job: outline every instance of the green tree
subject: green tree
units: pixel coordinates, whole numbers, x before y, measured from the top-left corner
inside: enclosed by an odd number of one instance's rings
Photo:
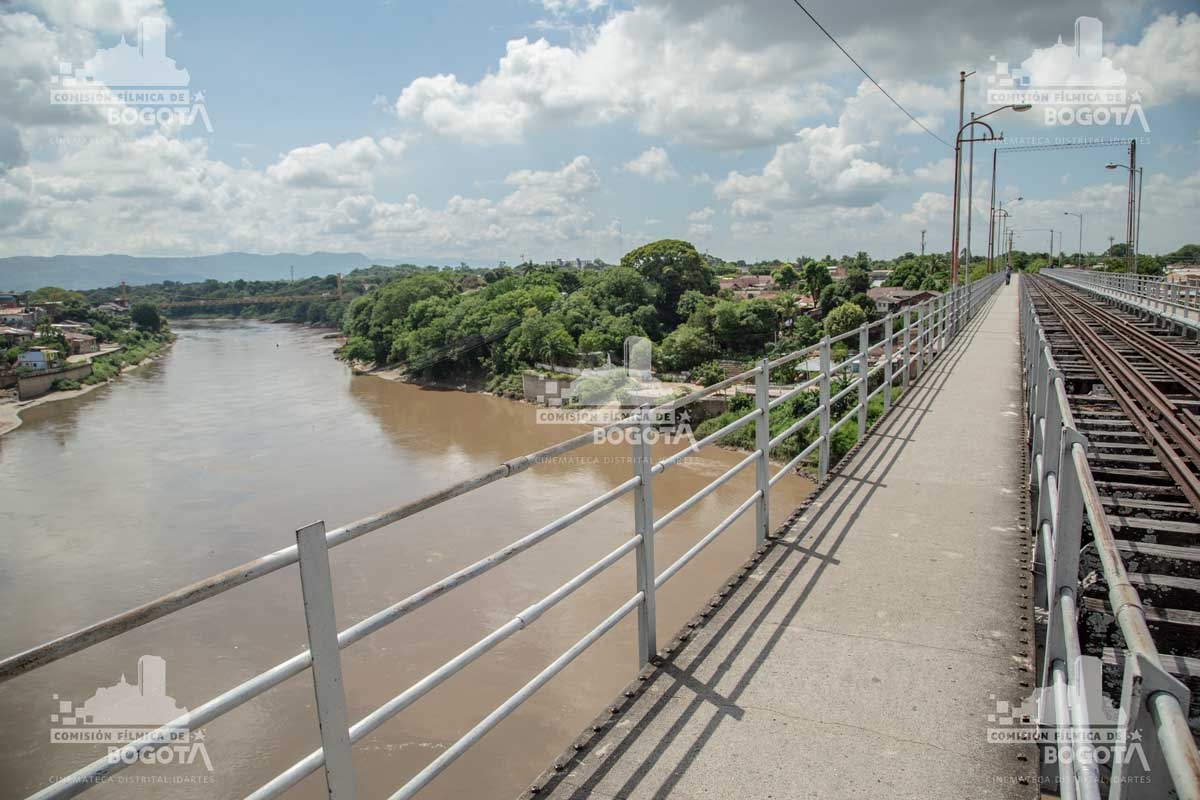
[[[724,368],[717,361],[710,361],[699,365],[691,371],[689,376],[692,382],[705,386],[711,386],[724,380],[727,376]]]
[[[657,289],[655,304],[663,321],[671,328],[678,322],[677,307],[683,294],[690,289],[706,294],[714,294],[717,289],[717,282],[710,267],[692,244],[684,241],[667,239],[650,243],[627,253],[621,260],[622,267],[635,269]]]
[[[660,363],[663,368],[672,371],[687,370],[714,357],[717,353],[717,346],[712,336],[704,329],[684,323],[670,333],[662,342],[657,351]]]
[[[846,302],[834,309],[824,320],[826,334],[831,337],[836,337],[861,326],[867,322],[866,315],[862,308],[854,303]]]
[[[780,269],[773,273],[773,279],[778,286],[783,289],[791,289],[800,283],[801,279],[800,273],[790,264],[785,264]]]
[[[149,303],[139,303],[131,308],[131,320],[139,329],[156,333],[163,328],[163,319],[156,306]]]
[[[804,265],[804,278],[808,292],[815,300],[820,297],[824,288],[834,282],[824,262],[810,261]]]

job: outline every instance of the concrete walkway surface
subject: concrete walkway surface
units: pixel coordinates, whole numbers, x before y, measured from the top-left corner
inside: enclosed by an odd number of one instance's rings
[[[756,798],[1028,798],[1036,794],[1036,749],[985,740],[996,699],[1018,701],[1030,693],[1031,632],[1022,523],[1023,451],[1016,282],[998,293],[877,428],[838,476],[832,478],[741,584],[720,605],[560,771],[550,770],[539,779],[536,798]]]

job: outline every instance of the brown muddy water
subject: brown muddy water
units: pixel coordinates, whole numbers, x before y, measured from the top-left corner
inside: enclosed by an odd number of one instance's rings
[[[567,437],[581,429],[534,423],[534,407],[481,395],[427,389],[349,374],[320,333],[289,326],[224,321],[178,325],[179,340],[166,358],[86,396],[30,410],[22,427],[0,439],[0,655],[6,656],[294,542],[294,530],[322,518],[330,528],[393,506]],[[23,797],[105,753],[102,744],[51,742],[52,714],[124,679],[137,684],[141,655],[165,659],[166,692],[180,707],[192,708],[307,647],[298,571],[292,567],[0,685],[0,797]],[[334,549],[331,555],[339,627],[344,628],[555,519],[631,476],[627,447],[593,445]],[[626,496],[542,544],[342,652],[350,720],[356,721],[632,536],[632,495]],[[633,554],[366,738],[353,750],[360,797],[386,797],[635,592]],[[636,673],[636,617],[633,613],[425,789],[421,798],[509,798],[520,792]],[[211,770],[203,763],[130,766],[86,797],[241,798],[319,745],[310,672],[305,672],[203,728]],[[752,511],[658,592],[660,643],[682,625],[751,552]],[[656,536],[657,564],[661,571],[752,492],[754,469],[747,470]],[[656,516],[660,516],[742,458],[738,454],[710,448],[655,481]],[[772,519],[781,520],[812,487],[793,475],[772,490]],[[317,772],[287,796],[318,798],[325,788]],[[659,444],[656,459],[679,448]]]

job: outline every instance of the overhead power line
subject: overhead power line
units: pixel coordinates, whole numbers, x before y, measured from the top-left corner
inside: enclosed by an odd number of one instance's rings
[[[953,150],[953,145],[943,139],[924,125],[911,113],[903,106],[873,77],[864,68],[837,40],[808,10],[799,0],[793,0],[794,4],[802,10],[808,17],[821,31],[862,73],[870,81],[901,111],[915,124],[939,142]]]

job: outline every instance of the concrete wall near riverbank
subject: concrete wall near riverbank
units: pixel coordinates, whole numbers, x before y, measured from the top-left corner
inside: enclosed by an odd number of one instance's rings
[[[61,379],[69,379],[79,381],[91,375],[93,366],[89,363],[84,363],[80,365],[58,370],[43,371],[33,375],[18,377],[18,398],[23,401],[38,397],[49,392],[54,382]]]

